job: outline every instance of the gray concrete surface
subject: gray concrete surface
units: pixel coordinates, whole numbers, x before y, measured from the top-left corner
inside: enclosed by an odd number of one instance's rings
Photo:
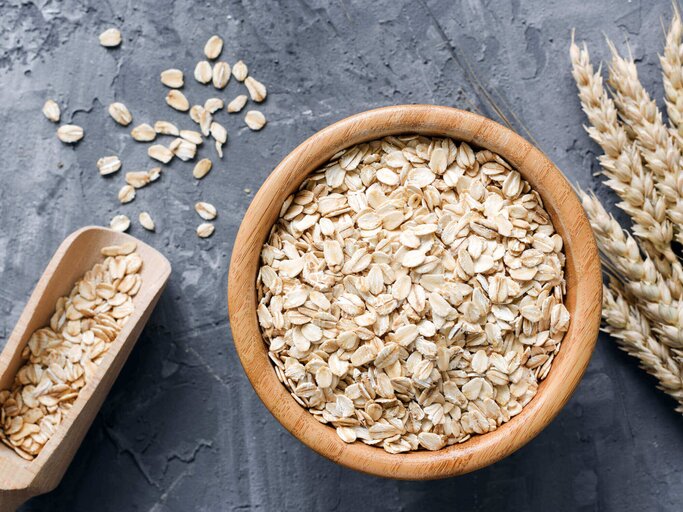
[[[628,39],[646,86],[661,98],[661,83],[656,56],[663,44],[662,20],[670,16],[670,0],[585,2],[580,0],[488,1],[409,0],[173,1],[1,0],[0,15],[0,344],[4,343],[41,271],[61,239],[84,224],[102,224],[119,211],[134,216],[144,208],[157,220],[158,234],[148,234],[136,225],[131,232],[164,252],[175,266],[170,285],[59,488],[24,505],[22,511],[81,511],[394,510],[671,511],[683,509],[683,420],[673,410],[673,402],[606,337],[601,338],[585,378],[567,407],[537,439],[503,462],[463,477],[435,482],[399,482],[374,478],[337,467],[294,440],[264,409],[245,378],[231,342],[225,295],[228,263],[236,230],[254,192],[281,158],[311,133],[352,113],[382,105],[419,102],[459,106],[499,119],[498,109],[520,133],[537,143],[576,184],[596,189],[596,146],[586,137],[567,56],[571,26],[588,42],[596,59],[607,56],[603,33],[623,47]],[[115,199],[123,175],[102,179],[94,163],[103,154],[120,154],[128,171],[149,166],[145,151],[106,115],[105,107],[114,100],[126,102],[138,122],[187,119],[165,106],[158,72],[173,65],[191,73],[206,39],[215,32],[226,38],[225,59],[243,58],[271,92],[263,108],[270,122],[261,134],[250,133],[237,118],[221,114],[230,134],[226,157],[201,184],[190,178],[191,163],[173,162],[158,184],[140,191],[134,202],[121,208]],[[86,138],[74,149],[61,144],[39,110],[48,96],[62,104],[65,119],[85,126]],[[200,197],[219,206],[216,236],[200,242],[193,233],[198,220],[191,207]],[[122,48],[108,51],[97,45],[97,34],[114,24],[125,34]],[[205,100],[212,93],[189,78],[186,90],[193,103]],[[233,80],[223,96],[231,99],[238,87]],[[613,204],[613,198],[600,187],[600,196]]]

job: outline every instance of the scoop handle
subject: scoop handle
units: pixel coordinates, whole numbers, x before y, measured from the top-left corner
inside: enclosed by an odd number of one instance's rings
[[[15,512],[20,506],[36,494],[24,489],[22,490],[0,490],[0,511],[5,512]]]

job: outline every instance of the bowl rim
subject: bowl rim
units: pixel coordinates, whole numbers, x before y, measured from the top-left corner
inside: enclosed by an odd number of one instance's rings
[[[548,425],[569,399],[586,369],[597,339],[601,314],[602,281],[599,256],[590,225],[578,198],[564,175],[542,152],[513,131],[483,116],[449,107],[430,105],[398,105],[362,112],[336,122],[315,133],[286,156],[271,173],[256,194],[245,214],[234,243],[228,278],[229,319],[235,346],[242,365],[255,391],[270,413],[295,437],[321,455],[343,466],[376,476],[415,480],[442,478],[467,473],[496,462],[522,447]],[[565,302],[573,317],[548,377],[540,383],[538,392],[519,414],[493,431],[436,451],[418,451],[392,455],[382,449],[359,442],[346,444],[337,435],[333,427],[321,424],[292,398],[276,375],[261,335],[256,313],[256,282],[261,248],[285,198],[296,189],[308,174],[318,168],[340,150],[358,143],[381,138],[388,135],[411,133],[451,137],[498,153],[517,169],[540,195],[557,231],[565,242],[567,289]]]

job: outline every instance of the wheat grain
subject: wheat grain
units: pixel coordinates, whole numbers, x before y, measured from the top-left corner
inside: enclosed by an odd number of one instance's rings
[[[603,330],[616,339],[621,349],[640,361],[640,366],[646,371],[657,378],[659,382],[659,388],[673,397],[678,403],[677,411],[683,413],[683,378],[681,370],[668,347],[658,341],[652,331],[649,321],[641,314],[639,310],[628,302],[615,282],[611,281],[609,286],[603,286],[603,316],[605,323]]]
[[[666,37],[664,53],[660,58],[662,70],[666,106],[670,124],[672,128],[672,134],[675,138],[680,148],[683,147],[683,46],[682,42],[683,30],[679,11],[674,5],[674,15]]]
[[[594,72],[586,45],[580,48],[572,41],[570,51],[574,79],[577,85],[582,106],[591,126],[586,128],[589,136],[603,148],[604,154],[599,157],[599,161],[607,177],[606,184],[616,192],[623,201],[617,205],[632,217],[634,222],[633,233],[643,241],[647,252],[665,277],[676,276],[669,282],[672,293],[679,299],[683,290],[682,282],[683,270],[671,246],[673,235],[673,228],[666,216],[666,202],[654,185],[654,176],[650,169],[642,165],[641,155],[638,146],[630,140],[625,128],[619,123],[616,107],[604,87],[600,71]]]
[[[680,301],[673,298],[665,280],[650,258],[643,258],[635,241],[604,208],[596,197],[580,192],[583,206],[588,216],[599,246],[604,256],[618,271],[627,291],[638,300],[638,305],[646,316],[657,323],[654,328],[664,343],[678,349],[683,348],[683,332],[681,325],[683,318],[683,306]]]
[[[609,69],[609,82],[615,91],[615,102],[622,116],[633,130],[645,161],[654,174],[657,188],[667,201],[667,213],[673,224],[675,231],[675,236],[679,243],[683,242],[683,235],[678,227],[683,223],[683,200],[678,192],[678,184],[683,183],[683,171],[680,166],[681,153],[662,121],[662,116],[656,105],[639,81],[636,67],[632,58],[626,59],[621,57],[613,44],[609,43],[612,54],[612,59]]]

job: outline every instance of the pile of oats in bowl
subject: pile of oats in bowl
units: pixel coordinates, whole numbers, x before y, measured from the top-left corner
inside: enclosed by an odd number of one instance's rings
[[[259,323],[277,374],[297,402],[322,423],[332,425],[344,442],[362,441],[395,454],[419,449],[436,450],[493,430],[517,415],[536,394],[539,382],[546,377],[569,324],[569,313],[563,303],[565,290],[563,242],[553,226],[539,195],[502,157],[488,150],[478,150],[450,139],[409,135],[389,137],[355,146],[336,154],[327,165],[310,175],[285,203],[262,251],[262,264],[257,278]]]

